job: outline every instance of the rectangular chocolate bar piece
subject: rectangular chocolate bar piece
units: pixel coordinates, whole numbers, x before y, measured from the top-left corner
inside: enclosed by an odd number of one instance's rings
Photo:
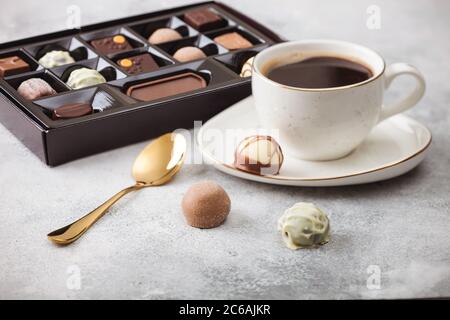
[[[150,101],[183,93],[206,87],[207,83],[201,76],[191,72],[186,72],[186,73],[175,75],[152,81],[141,83],[130,87],[127,91],[127,95],[141,101]]]
[[[16,56],[11,56],[13,57],[8,57],[0,59],[0,77],[4,77],[18,74],[30,71],[30,65],[26,62],[20,58]]]
[[[189,11],[184,14],[184,19],[186,23],[187,23],[196,29],[202,32],[220,28],[227,26],[228,22],[223,18],[209,9],[200,9],[196,10]]]

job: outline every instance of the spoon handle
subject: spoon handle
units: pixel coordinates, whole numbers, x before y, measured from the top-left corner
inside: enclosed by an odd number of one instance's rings
[[[109,208],[113,205],[120,199],[127,194],[131,192],[139,190],[146,185],[138,183],[136,185],[132,186],[121,191],[116,194],[104,203],[95,209],[91,212],[73,223],[52,232],[47,235],[49,240],[59,245],[67,245],[77,240],[96,222],[106,213]]]

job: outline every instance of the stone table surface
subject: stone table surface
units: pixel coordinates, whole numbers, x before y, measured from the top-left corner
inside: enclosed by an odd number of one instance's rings
[[[135,299],[198,298],[262,298],[279,299],[450,297],[450,115],[449,108],[450,2],[435,0],[405,1],[312,1],[266,1],[263,7],[260,1],[224,1],[254,17],[289,39],[332,38],[357,42],[372,47],[384,55],[387,62],[404,61],[416,65],[426,76],[428,87],[426,96],[409,114],[431,128],[434,138],[429,156],[418,168],[406,175],[389,181],[359,186],[323,188],[299,188],[264,185],[227,176],[206,165],[187,165],[173,182],[166,186],[148,190],[129,196],[112,209],[82,240],[67,248],[57,248],[45,239],[46,233],[79,217],[131,182],[130,166],[145,142],[83,159],[55,168],[46,167],[0,124],[0,298],[78,298],[82,299],[115,298]],[[136,1],[17,0],[3,3],[0,24],[0,42],[65,28],[68,5],[79,4],[83,24],[91,23],[183,4],[188,1]],[[314,202],[330,214],[333,232],[331,243],[314,250],[290,251],[284,246],[276,229],[276,221],[286,208],[299,201]],[[216,180],[229,192],[233,205],[231,216],[222,227],[211,230],[196,230],[185,225],[179,203],[191,183],[204,179]],[[367,29],[368,7],[375,4],[380,10],[380,29]],[[375,289],[367,285],[372,270],[380,271],[380,288]],[[399,80],[389,95],[394,98],[411,83]]]

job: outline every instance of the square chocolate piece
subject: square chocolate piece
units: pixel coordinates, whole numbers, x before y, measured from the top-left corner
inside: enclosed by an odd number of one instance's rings
[[[184,19],[186,23],[187,23],[199,31],[202,32],[227,26],[228,22],[223,18],[209,9],[199,9],[197,10],[188,11],[188,12],[184,14]]]
[[[118,60],[117,63],[123,70],[130,74],[138,74],[142,73],[149,72],[159,69],[159,65],[155,61],[151,55],[147,53],[138,55]]]
[[[2,78],[8,76],[14,75],[30,71],[30,65],[26,62],[20,58],[16,56],[12,56],[12,57],[1,58],[0,61],[0,77]]]
[[[92,40],[90,43],[99,53],[107,55],[125,51],[132,50],[133,48],[126,37],[122,35],[117,35],[113,36],[100,39]]]
[[[215,36],[214,41],[223,47],[229,50],[234,50],[248,48],[252,48],[253,44],[237,32],[231,32],[216,37]]]

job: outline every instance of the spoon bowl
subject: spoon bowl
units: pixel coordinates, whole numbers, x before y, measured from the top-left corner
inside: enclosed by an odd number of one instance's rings
[[[77,240],[96,222],[106,213],[111,206],[128,193],[152,186],[159,186],[164,184],[171,180],[179,171],[183,164],[186,152],[186,140],[182,135],[175,133],[168,133],[157,138],[144,149],[136,159],[133,167],[132,174],[136,182],[136,184],[119,192],[100,206],[88,214],[73,223],[52,232],[47,235],[49,240],[59,245],[67,245]]]

